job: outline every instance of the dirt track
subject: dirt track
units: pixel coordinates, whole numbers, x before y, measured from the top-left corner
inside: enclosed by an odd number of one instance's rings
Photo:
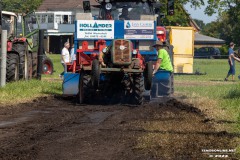
[[[202,149],[233,149],[234,147],[231,140],[239,135],[215,131],[212,122],[207,119],[199,110],[189,105],[183,104],[173,99],[162,101],[154,101],[138,107],[133,106],[109,105],[98,105],[80,106],[67,99],[50,97],[44,97],[31,102],[33,103],[20,104],[16,106],[0,107],[0,159],[24,159],[58,160],[63,159],[70,160],[81,159],[85,160],[108,159],[144,159],[142,160],[151,159],[205,159],[209,157],[209,154],[203,153]]]

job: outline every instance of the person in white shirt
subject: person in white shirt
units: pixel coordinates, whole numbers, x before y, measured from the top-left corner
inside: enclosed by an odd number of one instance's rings
[[[76,55],[74,51],[74,44],[72,44],[72,47],[70,52],[71,56],[71,62],[73,65],[73,63],[76,59]]]
[[[60,74],[61,78],[67,70],[67,63],[70,63],[71,62],[70,53],[69,55],[69,50],[68,50],[70,46],[70,44],[71,43],[67,42],[64,44],[64,48],[62,49],[61,56],[61,62],[64,68],[64,71]]]

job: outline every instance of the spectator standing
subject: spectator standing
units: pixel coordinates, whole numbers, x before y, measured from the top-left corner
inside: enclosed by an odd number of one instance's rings
[[[239,61],[240,63],[240,59],[235,56],[234,54],[234,50],[233,50],[235,45],[232,41],[230,44],[230,46],[228,52],[228,62],[230,67],[227,75],[225,79],[223,80],[228,81],[228,78],[231,74],[232,76],[232,81],[234,81],[235,69],[235,60]]]
[[[70,46],[70,43],[68,42],[67,41],[64,45],[64,46],[61,53],[61,64],[63,65],[64,69],[64,70],[60,75],[61,79],[62,77],[63,76],[66,71],[67,73],[67,65],[71,60],[69,52],[69,50],[68,50]]]

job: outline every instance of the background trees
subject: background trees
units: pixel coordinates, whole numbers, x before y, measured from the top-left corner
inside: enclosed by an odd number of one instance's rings
[[[166,16],[166,20],[165,18],[164,23],[166,25],[170,25],[179,24],[182,26],[188,25],[186,23],[188,17],[186,12],[184,17],[182,14],[184,15],[183,11],[180,9],[183,5],[187,3],[191,3],[191,6],[195,8],[205,4],[207,6],[204,12],[206,14],[210,16],[215,13],[218,13],[219,15],[216,21],[206,24],[204,24],[202,20],[195,20],[195,21],[201,29],[201,34],[202,34],[222,39],[226,41],[226,44],[228,44],[232,41],[236,43],[238,47],[239,45],[240,47],[240,1],[238,0],[184,0],[175,0],[175,15],[170,17],[171,16]]]
[[[202,20],[195,20],[196,22],[202,30],[201,33],[205,35],[211,36],[225,40],[227,45],[231,40],[238,44],[240,41],[240,4],[238,0],[180,0],[175,0],[175,15],[171,16],[166,15],[167,11],[166,7],[167,3],[167,0],[162,0],[163,6],[162,4],[161,12],[165,14],[165,18],[162,19],[163,25],[168,26],[175,26],[173,25],[182,26],[189,26],[189,15],[183,8],[184,4],[189,3],[195,8],[203,5],[207,5],[204,13],[210,16],[214,13],[218,12],[219,14],[218,19],[214,22],[208,24],[204,24]],[[24,13],[29,12],[36,9],[41,4],[43,0],[1,0],[3,10],[10,11],[17,13]]]
[[[1,0],[2,5],[2,9],[6,11],[11,11],[17,13],[25,13],[31,11],[36,10],[38,6],[42,3],[42,0]]]
[[[240,46],[240,2],[236,0],[213,0],[210,5],[206,8],[205,13],[209,15],[217,11],[219,12],[219,15],[216,21],[207,24],[201,28],[202,30],[201,32],[202,34],[218,38],[225,40],[227,45],[232,41],[237,44],[237,48],[238,47]]]

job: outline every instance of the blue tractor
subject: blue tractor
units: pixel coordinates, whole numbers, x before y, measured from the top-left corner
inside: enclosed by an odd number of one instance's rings
[[[63,95],[75,95],[80,103],[86,103],[93,102],[95,98],[100,97],[102,100],[118,102],[138,104],[142,104],[144,92],[150,90],[152,85],[152,73],[155,61],[157,56],[156,51],[152,46],[158,41],[166,41],[166,31],[164,27],[158,26],[159,18],[157,15],[161,5],[159,1],[151,0],[142,0],[128,1],[116,0],[112,1],[108,0],[98,0],[99,6],[93,6],[99,8],[99,15],[94,17],[91,14],[91,9],[89,1],[84,1],[83,5],[85,13],[80,13],[76,15],[74,44],[75,44],[76,59],[73,63],[68,65],[68,72],[64,75],[63,90]]]

